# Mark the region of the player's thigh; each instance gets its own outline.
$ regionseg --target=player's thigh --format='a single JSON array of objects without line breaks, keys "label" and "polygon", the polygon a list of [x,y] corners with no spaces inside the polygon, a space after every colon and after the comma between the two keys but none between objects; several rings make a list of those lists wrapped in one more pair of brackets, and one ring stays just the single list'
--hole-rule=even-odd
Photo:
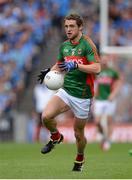
[{"label": "player's thigh", "polygon": [[102,114],[104,110],[104,102],[102,101],[97,100],[94,102],[94,106],[93,113],[98,116]]},{"label": "player's thigh", "polygon": [[97,123],[98,124],[101,120],[103,116],[106,112],[107,107],[107,103],[104,101],[96,100],[94,103],[94,109],[93,113],[95,121],[95,123]]},{"label": "player's thigh", "polygon": [[94,118],[95,123],[98,124],[101,122],[102,116],[100,115],[96,115]]},{"label": "player's thigh", "polygon": [[108,126],[112,126],[113,120],[113,116],[112,115],[108,115],[107,118],[107,120]]},{"label": "player's thigh", "polygon": [[106,114],[111,117],[114,116],[116,109],[116,102],[114,101],[107,101],[107,103]]},{"label": "player's thigh", "polygon": [[66,111],[70,109],[68,105],[59,97],[55,95],[49,100],[49,101],[43,111],[43,116],[49,117],[50,115],[50,118],[57,116],[57,115]]}]

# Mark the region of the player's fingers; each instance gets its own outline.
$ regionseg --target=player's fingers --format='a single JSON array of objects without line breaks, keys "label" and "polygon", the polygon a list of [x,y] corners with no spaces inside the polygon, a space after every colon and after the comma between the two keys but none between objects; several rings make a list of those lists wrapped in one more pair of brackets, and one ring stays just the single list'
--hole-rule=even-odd
[{"label": "player's fingers", "polygon": [[39,82],[40,78],[40,77],[38,77],[37,79]]},{"label": "player's fingers", "polygon": [[64,65],[58,66],[60,69],[65,69],[67,67]]},{"label": "player's fingers", "polygon": [[38,76],[37,81],[39,81],[43,78],[39,77]]},{"label": "player's fingers", "polygon": [[39,76],[37,80],[40,81],[42,80],[42,82],[44,78],[41,76]]},{"label": "player's fingers", "polygon": [[40,81],[40,84],[44,83],[43,82],[42,78]]},{"label": "player's fingers", "polygon": [[66,68],[66,65],[64,64],[59,64],[58,67],[61,68]]},{"label": "player's fingers", "polygon": [[61,68],[62,73],[63,71],[67,71],[67,68]]},{"label": "player's fingers", "polygon": [[42,75],[40,74],[36,77],[41,78]]}]

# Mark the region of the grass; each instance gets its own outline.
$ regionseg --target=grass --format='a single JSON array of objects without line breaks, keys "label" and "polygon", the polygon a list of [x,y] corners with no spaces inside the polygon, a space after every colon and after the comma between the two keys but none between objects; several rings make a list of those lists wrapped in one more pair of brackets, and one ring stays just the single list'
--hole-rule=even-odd
[{"label": "grass", "polygon": [[76,152],[76,148],[75,144],[61,144],[56,147],[51,153],[44,155],[41,154],[40,151],[42,144],[26,144],[4,143],[0,143],[0,178],[3,179],[62,179],[119,179],[132,179],[132,157],[128,153],[129,149],[132,149],[132,144],[113,144],[111,150],[107,152],[102,152],[98,145],[99,144],[88,144],[85,153],[86,155],[85,160],[86,158],[83,172],[73,172],[71,171]]}]

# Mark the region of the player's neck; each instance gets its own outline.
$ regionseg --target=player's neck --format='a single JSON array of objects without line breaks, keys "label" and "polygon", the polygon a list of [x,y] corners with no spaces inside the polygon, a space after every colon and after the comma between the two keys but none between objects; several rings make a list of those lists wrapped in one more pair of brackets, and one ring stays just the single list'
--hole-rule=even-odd
[{"label": "player's neck", "polygon": [[77,37],[71,40],[71,43],[74,44],[78,43],[82,36],[82,32],[80,32]]}]

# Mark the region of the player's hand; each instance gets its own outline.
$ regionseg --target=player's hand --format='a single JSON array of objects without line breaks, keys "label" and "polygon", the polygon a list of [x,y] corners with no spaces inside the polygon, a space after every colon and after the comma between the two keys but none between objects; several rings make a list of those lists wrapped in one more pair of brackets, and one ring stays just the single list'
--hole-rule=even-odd
[{"label": "player's hand", "polygon": [[39,76],[38,74],[38,78],[37,81],[41,84],[42,84],[45,76],[50,70],[50,68],[46,68],[46,69],[41,70]]},{"label": "player's hand", "polygon": [[113,101],[115,97],[115,96],[111,93],[108,98],[109,101]]},{"label": "player's hand", "polygon": [[58,63],[58,67],[59,67],[61,71],[64,71],[68,72],[74,70],[78,68],[78,66],[77,62],[73,61],[67,61],[69,62],[66,61]]}]

